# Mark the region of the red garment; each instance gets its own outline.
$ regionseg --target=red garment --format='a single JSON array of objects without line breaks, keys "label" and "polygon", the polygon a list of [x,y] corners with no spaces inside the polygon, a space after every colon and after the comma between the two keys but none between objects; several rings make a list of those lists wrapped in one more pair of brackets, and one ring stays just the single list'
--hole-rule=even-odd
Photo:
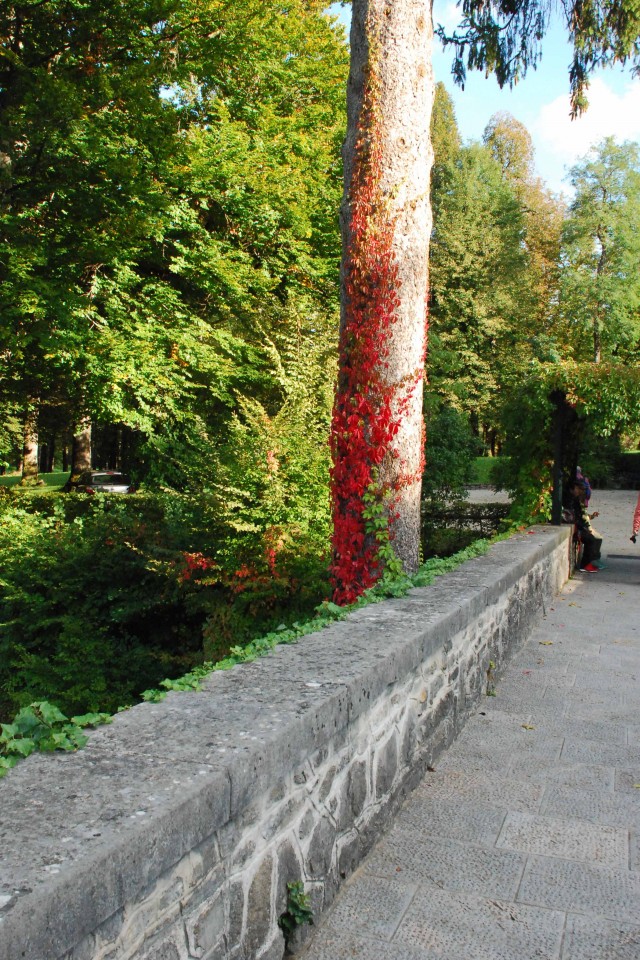
[{"label": "red garment", "polygon": [[637,535],[640,530],[640,494],[639,494],[634,514],[633,523],[633,535]]}]

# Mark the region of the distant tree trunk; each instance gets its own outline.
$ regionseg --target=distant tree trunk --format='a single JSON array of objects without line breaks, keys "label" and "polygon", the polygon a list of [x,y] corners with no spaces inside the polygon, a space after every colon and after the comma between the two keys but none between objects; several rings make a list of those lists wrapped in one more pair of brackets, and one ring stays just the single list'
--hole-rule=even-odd
[{"label": "distant tree trunk", "polygon": [[123,470],[123,429],[120,425],[117,429],[116,438],[116,452],[115,469],[119,470]]},{"label": "distant tree trunk", "polygon": [[598,305],[594,316],[593,327],[593,355],[595,363],[600,363],[602,354],[600,308]]},{"label": "distant tree trunk", "polygon": [[77,430],[73,437],[72,452],[72,463],[71,470],[73,474],[80,473],[91,469],[91,436],[92,428],[90,420],[84,419],[78,426]]},{"label": "distant tree trunk", "polygon": [[40,444],[38,450],[38,454],[39,472],[43,473],[47,472],[48,456],[48,441],[43,442],[45,443]]},{"label": "distant tree trunk", "polygon": [[434,91],[431,57],[432,38],[431,7],[422,0],[353,0],[351,34],[351,67],[347,94],[348,126],[344,150],[345,184],[341,216],[343,240],[341,321],[338,382],[332,428],[333,459],[332,488],[334,529],[332,571],[336,601],[349,602],[377,579],[386,564],[380,518],[386,516],[389,542],[406,571],[414,571],[419,563],[421,481],[424,461],[422,402],[426,339],[428,249],[431,226],[429,182],[432,159],[430,120]]},{"label": "distant tree trunk", "polygon": [[35,484],[38,480],[38,441],[37,418],[37,407],[30,404],[25,414],[23,436],[22,475],[21,483],[26,484]]},{"label": "distant tree trunk", "polygon": [[[593,323],[593,354],[595,363],[600,363],[602,354],[601,331],[605,310],[604,304],[601,303],[598,296],[599,302],[595,305],[595,309]],[[601,278],[604,273],[607,266],[608,258],[608,251],[605,233],[603,228],[600,224],[597,229],[596,234],[600,247],[600,254],[596,269],[598,293],[602,282]]]}]

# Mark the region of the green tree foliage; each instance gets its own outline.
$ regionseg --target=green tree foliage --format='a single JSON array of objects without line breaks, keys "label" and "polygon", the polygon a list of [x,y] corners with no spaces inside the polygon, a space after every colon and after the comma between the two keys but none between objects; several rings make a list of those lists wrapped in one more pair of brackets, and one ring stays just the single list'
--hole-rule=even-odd
[{"label": "green tree foliage", "polygon": [[[55,3],[20,3],[4,9],[2,26],[6,55],[0,95],[3,107],[0,230],[3,238],[1,343],[3,399],[19,413],[26,400],[40,407],[42,421],[53,408],[70,424],[86,416],[101,422],[121,422],[144,432],[148,440],[147,463],[172,483],[184,483],[194,472],[185,461],[195,462],[235,408],[237,394],[258,395],[273,405],[282,399],[264,336],[289,338],[291,317],[308,329],[310,315],[320,338],[328,339],[335,324],[337,260],[335,213],[339,191],[338,144],[343,126],[342,89],[346,71],[346,49],[318,3],[294,2],[286,10],[256,1],[241,5],[203,0],[184,3]],[[318,330],[319,303],[323,304],[324,329]]]},{"label": "green tree foliage", "polygon": [[530,311],[525,318],[525,325],[533,355],[542,360],[548,359],[558,334],[554,327],[559,277],[560,240],[565,214],[565,202],[546,188],[534,170],[534,150],[531,137],[525,126],[508,113],[502,112],[493,116],[485,129],[483,139],[502,171],[503,178],[514,192],[521,208],[524,220],[523,244],[528,256],[529,286],[532,294]]},{"label": "green tree foliage", "polygon": [[431,141],[434,154],[431,182],[432,201],[435,205],[443,191],[447,190],[448,174],[455,163],[462,145],[462,141],[456,120],[453,102],[443,83],[439,81],[436,85],[431,121]]},{"label": "green tree foliage", "polygon": [[563,229],[562,283],[560,307],[561,319],[571,338],[575,359],[599,361],[603,359],[636,362],[640,343],[640,162],[637,145],[629,143],[620,145],[608,137],[571,170],[570,179],[576,193]]},{"label": "green tree foliage", "polygon": [[445,164],[439,173],[439,189],[434,194],[434,227],[431,252],[431,285],[429,371],[431,387],[452,405],[474,417],[478,426],[495,429],[498,396],[506,378],[515,375],[526,338],[526,319],[536,306],[531,290],[529,258],[524,244],[525,219],[516,194],[502,176],[501,169],[486,146],[476,144],[460,149],[453,163]]},{"label": "green tree foliage", "polygon": [[[516,515],[525,521],[535,515],[549,520],[551,508],[551,483],[553,460],[552,428],[554,408],[553,397],[560,395],[575,420],[577,449],[566,452],[576,454],[585,468],[589,463],[589,444],[595,444],[597,453],[598,438],[613,438],[614,445],[621,432],[637,429],[640,418],[640,371],[637,365],[626,366],[604,362],[598,364],[565,360],[552,363],[533,362],[521,382],[517,397],[511,395],[502,413],[505,430],[504,458],[500,458],[496,471],[496,481],[512,493],[516,501]],[[568,462],[563,465],[567,470],[576,465]],[[602,464],[597,467],[603,472]]]},{"label": "green tree foliage", "polygon": [[3,548],[2,637],[8,696],[15,707],[58,690],[65,710],[99,703],[111,708],[202,658],[204,648],[215,655],[316,605],[326,594],[328,431],[338,318],[339,206],[347,51],[342,32],[316,0],[296,0],[284,7],[255,0],[120,1],[26,0],[0,10],[2,128],[0,132],[0,397],[5,415],[0,448],[16,448],[26,407],[37,409],[40,431],[67,432],[86,417],[98,425],[124,425],[136,432],[131,444],[135,468],[149,489],[172,487],[174,494],[158,497],[156,515],[141,521],[133,500],[76,521],[70,506],[52,519],[45,500],[9,506],[4,529],[12,535]]},{"label": "green tree foliage", "polygon": [[435,505],[441,506],[454,500],[459,500],[464,497],[472,462],[478,454],[480,445],[478,439],[473,433],[466,415],[452,408],[444,407],[436,413],[427,417],[427,460],[423,483],[423,497],[429,510]]},{"label": "green tree foliage", "polygon": [[[552,396],[559,396],[569,424],[564,429],[563,470],[567,479],[578,461],[589,467],[591,450],[603,449],[609,435],[615,445],[622,430],[633,430],[638,415],[627,371],[619,362],[631,362],[631,374],[636,370],[640,297],[636,265],[640,262],[637,151],[629,145],[620,147],[609,139],[575,167],[571,174],[576,196],[561,222],[553,203],[540,208],[528,200],[528,220],[541,227],[547,221],[547,232],[536,231],[545,246],[530,245],[539,279],[538,290],[539,312],[532,317],[539,325],[531,329],[531,356],[520,368],[519,377],[506,385],[500,417],[504,452],[510,456],[499,468],[498,480],[520,501],[520,518],[535,515],[549,517],[552,465],[557,452],[552,445],[554,406]],[[606,475],[602,462],[590,461],[600,477]],[[557,251],[554,267],[547,252]]]}]

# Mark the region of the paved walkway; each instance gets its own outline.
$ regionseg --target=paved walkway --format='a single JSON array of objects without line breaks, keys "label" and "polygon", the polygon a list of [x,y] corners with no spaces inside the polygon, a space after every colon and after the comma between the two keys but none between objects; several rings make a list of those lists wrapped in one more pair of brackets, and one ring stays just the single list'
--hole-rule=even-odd
[{"label": "paved walkway", "polygon": [[607,569],[597,574],[576,574],[497,685],[497,696],[485,698],[459,738],[409,798],[390,829],[341,892],[302,957],[308,960],[640,960],[640,563],[640,546],[628,542],[636,493],[622,492],[595,493],[590,508],[602,512],[595,524],[603,535]]}]

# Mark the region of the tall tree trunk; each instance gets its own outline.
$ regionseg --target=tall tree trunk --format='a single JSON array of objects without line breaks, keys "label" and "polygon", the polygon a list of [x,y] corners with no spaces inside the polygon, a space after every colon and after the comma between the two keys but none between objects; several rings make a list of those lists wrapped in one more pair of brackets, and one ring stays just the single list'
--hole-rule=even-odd
[{"label": "tall tree trunk", "polygon": [[29,405],[25,415],[23,433],[22,479],[20,483],[27,484],[35,484],[38,480],[38,441],[37,418],[37,407],[34,405]]},{"label": "tall tree trunk", "polygon": [[55,464],[56,448],[56,435],[52,434],[47,445],[47,458],[46,471],[50,473],[53,472]]},{"label": "tall tree trunk", "polygon": [[421,478],[424,464],[422,401],[426,338],[428,248],[431,229],[429,182],[432,159],[430,120],[434,91],[431,52],[433,38],[430,7],[424,0],[353,0],[351,34],[351,67],[347,94],[348,126],[344,149],[345,181],[341,219],[343,239],[340,363],[332,430],[333,457],[332,490],[334,528],[332,569],[336,601],[349,602],[376,580],[389,560],[389,545],[410,573],[419,563]]},{"label": "tall tree trunk", "polygon": [[46,441],[39,445],[38,452],[38,468],[40,473],[47,473],[48,460],[49,456],[48,451],[48,441]]},{"label": "tall tree trunk", "polygon": [[598,302],[596,302],[593,323],[593,354],[595,363],[600,363],[602,351],[601,336],[602,322],[604,318],[604,306],[600,300],[600,294],[601,278],[605,271],[608,259],[608,251],[606,243],[606,238],[604,229],[599,225],[597,229],[596,234],[600,247],[600,254],[597,265],[596,270],[598,293]]},{"label": "tall tree trunk", "polygon": [[593,326],[593,348],[594,346],[593,354],[595,363],[601,363],[601,345],[600,324],[599,317],[596,315]]},{"label": "tall tree trunk", "polygon": [[85,418],[78,426],[73,438],[72,453],[72,464],[71,471],[74,475],[91,469],[91,436],[92,428],[91,421]]}]

